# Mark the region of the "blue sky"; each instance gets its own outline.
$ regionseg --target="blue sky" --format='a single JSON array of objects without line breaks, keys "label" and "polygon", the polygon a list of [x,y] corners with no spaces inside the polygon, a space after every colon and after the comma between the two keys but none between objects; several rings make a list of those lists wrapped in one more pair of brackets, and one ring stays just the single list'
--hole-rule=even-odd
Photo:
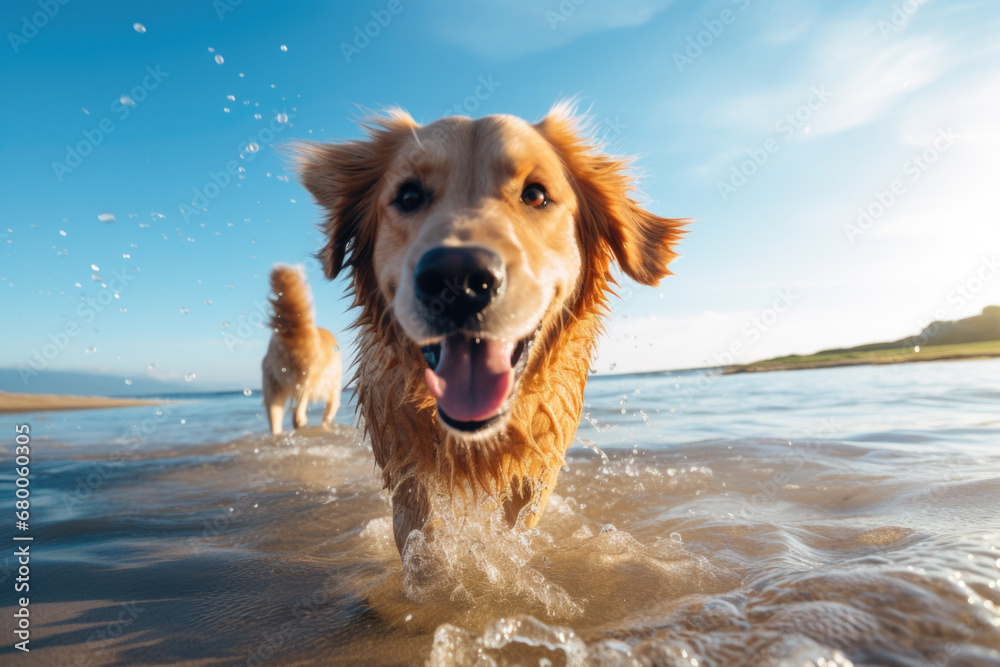
[{"label": "blue sky", "polygon": [[894,338],[916,332],[931,319],[967,317],[1000,300],[1000,186],[1000,14],[994,2],[672,2],[385,0],[351,3],[124,3],[3,2],[0,65],[4,94],[0,167],[5,197],[0,232],[0,295],[4,312],[0,368],[35,362],[39,367],[175,379],[194,373],[191,388],[257,387],[269,331],[259,326],[273,262],[305,262],[322,324],[350,344],[343,282],[325,282],[310,254],[317,248],[319,211],[296,180],[282,146],[295,139],[337,140],[361,134],[354,121],[367,110],[398,104],[426,123],[449,113],[511,113],[535,121],[559,98],[577,96],[613,152],[637,155],[649,209],[665,216],[695,218],[670,277],[657,289],[626,284],[596,365],[600,373],[701,366]]}]

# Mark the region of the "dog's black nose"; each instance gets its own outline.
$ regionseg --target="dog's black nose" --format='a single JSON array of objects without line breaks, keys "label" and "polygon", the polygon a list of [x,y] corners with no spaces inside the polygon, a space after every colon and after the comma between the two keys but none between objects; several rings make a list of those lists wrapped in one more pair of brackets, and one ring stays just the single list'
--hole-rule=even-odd
[{"label": "dog's black nose", "polygon": [[425,252],[419,260],[415,272],[416,296],[435,319],[447,321],[448,328],[461,328],[470,317],[485,309],[501,290],[504,272],[504,261],[496,254],[482,247],[465,246],[461,247],[438,247]]}]

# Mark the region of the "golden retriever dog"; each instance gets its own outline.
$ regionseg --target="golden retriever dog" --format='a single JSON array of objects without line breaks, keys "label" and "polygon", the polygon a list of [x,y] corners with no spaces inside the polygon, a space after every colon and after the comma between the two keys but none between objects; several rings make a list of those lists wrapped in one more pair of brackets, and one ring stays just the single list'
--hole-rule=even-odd
[{"label": "golden retriever dog", "polygon": [[299,144],[300,179],[328,214],[323,228],[328,241],[319,256],[330,279],[348,270],[357,310],[358,352],[355,379],[360,412],[393,504],[393,533],[401,555],[411,531],[432,528],[431,501],[439,497],[492,496],[503,508],[509,524],[533,527],[541,516],[580,420],[584,389],[613,286],[612,264],[641,284],[656,285],[666,274],[685,221],[663,218],[644,210],[631,194],[634,186],[628,160],[607,155],[585,137],[571,106],[562,103],[535,125],[512,116],[448,117],[423,127],[402,110],[392,110],[366,124],[367,138],[336,144]]},{"label": "golden retriever dog", "polygon": [[263,399],[272,433],[276,435],[281,433],[286,402],[291,399],[293,408],[293,424],[296,429],[307,425],[307,407],[312,402],[326,402],[322,424],[328,427],[332,422],[340,403],[342,372],[341,355],[335,337],[325,329],[315,326],[313,315],[312,298],[302,267],[275,264],[270,277],[273,313],[270,324],[273,332],[262,366]]}]

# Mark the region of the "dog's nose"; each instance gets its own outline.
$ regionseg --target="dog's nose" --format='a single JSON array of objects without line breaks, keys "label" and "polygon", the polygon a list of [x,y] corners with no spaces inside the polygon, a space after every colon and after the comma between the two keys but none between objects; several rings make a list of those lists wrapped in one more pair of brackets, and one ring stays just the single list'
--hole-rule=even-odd
[{"label": "dog's nose", "polygon": [[438,247],[425,252],[419,260],[415,270],[416,296],[430,311],[433,316],[451,320],[453,327],[461,327],[467,319],[483,310],[498,294],[502,286],[505,266],[502,259],[495,253],[482,247],[466,246],[462,247]]}]

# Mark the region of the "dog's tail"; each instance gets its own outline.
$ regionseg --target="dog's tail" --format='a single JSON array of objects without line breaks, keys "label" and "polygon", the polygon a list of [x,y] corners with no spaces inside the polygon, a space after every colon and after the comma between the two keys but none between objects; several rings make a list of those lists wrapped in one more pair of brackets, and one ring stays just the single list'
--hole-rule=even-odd
[{"label": "dog's tail", "polygon": [[304,271],[301,265],[292,266],[281,264],[275,264],[270,275],[270,282],[273,294],[270,300],[273,308],[273,315],[270,322],[272,329],[278,337],[290,347],[294,347],[291,343],[302,340],[311,335],[314,330],[314,321],[311,291],[306,281]]}]

